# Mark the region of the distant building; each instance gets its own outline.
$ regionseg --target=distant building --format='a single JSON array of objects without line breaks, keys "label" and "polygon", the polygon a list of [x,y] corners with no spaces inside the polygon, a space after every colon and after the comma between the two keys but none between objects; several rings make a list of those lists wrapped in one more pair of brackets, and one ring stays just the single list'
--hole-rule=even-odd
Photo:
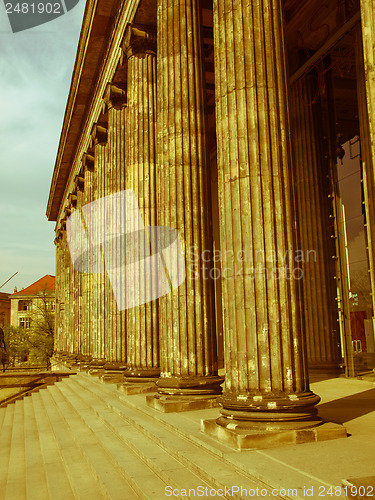
[{"label": "distant building", "polygon": [[0,292],[0,326],[6,326],[10,324],[11,301],[8,293]]},{"label": "distant building", "polygon": [[55,309],[55,277],[50,275],[46,275],[26,288],[16,292],[9,296],[11,304],[10,320],[11,326],[20,326],[26,329],[30,328],[32,313],[38,308],[38,302],[43,301],[47,308],[51,309],[53,312]]}]

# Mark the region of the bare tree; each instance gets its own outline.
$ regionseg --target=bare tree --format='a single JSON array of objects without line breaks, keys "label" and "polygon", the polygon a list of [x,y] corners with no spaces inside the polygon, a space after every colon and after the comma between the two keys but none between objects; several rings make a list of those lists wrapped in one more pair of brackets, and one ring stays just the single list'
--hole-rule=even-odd
[{"label": "bare tree", "polygon": [[31,361],[45,364],[48,370],[50,367],[50,358],[53,354],[54,346],[55,316],[55,299],[52,293],[43,289],[33,301],[32,309],[30,315],[30,320],[31,318],[28,340],[30,347],[30,355]]},{"label": "bare tree", "polygon": [[3,329],[0,326],[0,355],[1,361],[3,368],[3,372],[5,372],[6,367],[8,360],[8,356],[4,333]]}]

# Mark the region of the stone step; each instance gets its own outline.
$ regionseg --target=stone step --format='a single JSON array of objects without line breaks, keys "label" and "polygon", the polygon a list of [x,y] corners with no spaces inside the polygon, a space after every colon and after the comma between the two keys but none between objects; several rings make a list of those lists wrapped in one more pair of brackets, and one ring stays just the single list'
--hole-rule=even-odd
[{"label": "stone step", "polygon": [[[204,482],[198,475],[191,471],[178,460],[173,457],[158,444],[153,441],[133,425],[128,423],[119,414],[108,408],[108,404],[93,394],[85,390],[81,390],[79,385],[74,386],[72,382],[68,384],[60,384],[58,387],[66,396],[69,401],[75,401],[75,407],[79,407],[85,411],[90,411],[96,415],[95,419],[99,418],[121,439],[124,444],[128,448],[142,460],[152,472],[164,482],[160,484],[159,498],[165,498],[165,487],[169,486],[175,489],[181,490],[183,489],[210,488],[209,484]],[[78,404],[78,397],[82,401]]]},{"label": "stone step", "polygon": [[[223,462],[222,457],[215,456],[210,450],[172,428],[165,425],[155,418],[157,412],[149,408],[145,411],[134,407],[126,401],[139,396],[123,396],[118,391],[82,374],[61,382],[71,389],[75,388],[77,394],[84,394],[83,390],[88,391],[97,399],[101,399],[106,405],[111,407],[121,418],[157,444],[172,457],[177,460],[213,488],[220,489],[241,485],[248,490],[259,488],[268,488],[265,484],[238,470],[235,466]],[[235,492],[232,498],[241,498]],[[282,498],[277,496],[273,498]]]},{"label": "stone step", "polygon": [[3,422],[0,433],[0,499],[3,500],[5,497],[6,486],[8,474],[9,461],[11,448],[12,433],[14,413],[15,409],[15,405],[8,405],[4,410],[4,417]]},{"label": "stone step", "polygon": [[[126,406],[125,419],[129,414],[129,408],[148,416],[157,423],[168,429],[176,436],[181,436],[188,442],[197,444],[200,451],[198,456],[215,456],[225,471],[235,471],[249,480],[246,484],[258,484],[260,488],[276,489],[284,493],[286,484],[294,485],[289,491],[290,496],[286,497],[281,495],[282,498],[290,498],[297,499],[304,498],[304,489],[307,485],[317,490],[322,486],[326,488],[327,484],[317,477],[313,476],[272,457],[267,450],[250,450],[246,452],[239,453],[214,440],[210,437],[201,432],[200,419],[215,418],[218,414],[217,410],[205,410],[182,413],[171,413],[167,414],[153,410],[146,404],[145,397],[141,395],[127,396],[116,390],[116,386],[110,384],[106,385],[84,373],[80,373],[73,377],[72,381],[84,386],[89,390],[102,391],[96,395],[108,402],[112,396],[118,401],[123,402]],[[208,451],[209,455],[202,454],[202,450]],[[213,468],[208,466],[208,471],[212,472]],[[272,475],[270,471],[270,463],[272,463]],[[340,498],[344,499],[346,495],[342,494]],[[203,459],[201,465],[204,473]],[[211,463],[208,459],[207,464]]]},{"label": "stone step", "polygon": [[66,418],[62,417],[48,391],[42,390],[41,397],[50,421],[55,436],[58,444],[68,477],[74,493],[77,498],[84,500],[89,499],[94,497],[100,499],[107,498],[98,480],[95,472],[86,461],[86,456],[76,444],[75,436],[66,422]]},{"label": "stone step", "polygon": [[368,476],[366,477],[354,478],[348,479],[343,481],[343,487],[345,488],[346,496],[347,500],[361,500],[365,498],[373,498],[375,495],[375,476]]},{"label": "stone step", "polygon": [[[149,467],[147,463],[139,457],[139,453],[136,452],[119,439],[119,436],[109,428],[103,418],[98,418],[98,415],[93,410],[91,404],[89,405],[75,392],[69,389],[69,384],[59,384],[55,386],[74,407],[79,415],[84,421],[96,434],[100,434],[102,444],[112,456],[118,466],[122,468],[123,473],[139,496],[143,498],[165,498],[164,492],[167,484],[161,479],[160,475],[154,472],[154,469]],[[103,410],[113,414],[112,410],[107,407]],[[95,400],[91,403],[96,404]]]},{"label": "stone step", "polygon": [[[97,445],[101,447],[107,455],[111,469],[119,472],[124,480],[130,485],[134,491],[126,497],[123,487],[119,492],[118,498],[165,498],[164,493],[165,483],[151,470],[147,466],[142,460],[119,440],[115,433],[110,430],[103,420],[99,419],[95,413],[74,393],[70,391],[63,391],[60,384],[49,388],[49,391],[54,398],[57,404],[64,413],[68,410],[74,411],[77,418],[81,420],[81,425],[89,428],[94,435],[101,437],[98,441]],[[110,498],[117,498],[112,493]],[[163,491],[163,496],[159,495],[160,491]]]},{"label": "stone step", "polygon": [[1,431],[2,426],[5,416],[6,407],[2,407],[4,408],[0,408],[0,433]]},{"label": "stone step", "polygon": [[27,397],[22,401],[24,412],[24,428],[25,450],[25,469],[24,473],[26,482],[26,498],[29,500],[49,500],[49,496],[46,473],[45,472],[37,425],[34,412],[33,402],[31,397]]},{"label": "stone step", "polygon": [[44,471],[46,476],[48,489],[50,493],[50,498],[54,500],[75,500],[75,496],[66,471],[64,461],[60,451],[60,447],[53,430],[50,420],[43,403],[41,395],[45,390],[35,393],[31,397],[39,439]]},{"label": "stone step", "polygon": [[107,498],[115,500],[122,498],[137,498],[132,489],[111,463],[101,444],[104,437],[100,433],[97,437],[88,426],[83,423],[80,417],[71,404],[59,396],[59,392],[55,386],[50,386],[46,391],[42,391],[41,395],[55,434],[60,450],[77,498],[84,499],[93,498],[97,499]]},{"label": "stone step", "polygon": [[25,471],[25,448],[24,425],[24,407],[22,401],[16,401],[14,405],[14,413],[12,431],[11,446],[9,458],[8,473],[5,496],[5,500],[11,500],[25,498],[26,496],[26,483],[24,471]]}]

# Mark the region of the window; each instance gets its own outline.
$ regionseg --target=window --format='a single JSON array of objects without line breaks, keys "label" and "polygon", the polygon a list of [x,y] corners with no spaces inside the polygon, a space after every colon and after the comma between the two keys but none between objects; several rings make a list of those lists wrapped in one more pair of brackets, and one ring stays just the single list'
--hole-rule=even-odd
[{"label": "window", "polygon": [[48,310],[55,311],[55,301],[47,301],[46,304],[46,309]]},{"label": "window", "polygon": [[32,301],[30,300],[20,300],[19,303],[18,310],[21,311],[26,311],[31,310],[32,306]]},{"label": "window", "polygon": [[23,317],[19,318],[19,326],[22,328],[26,329],[30,329],[30,318],[28,317]]}]

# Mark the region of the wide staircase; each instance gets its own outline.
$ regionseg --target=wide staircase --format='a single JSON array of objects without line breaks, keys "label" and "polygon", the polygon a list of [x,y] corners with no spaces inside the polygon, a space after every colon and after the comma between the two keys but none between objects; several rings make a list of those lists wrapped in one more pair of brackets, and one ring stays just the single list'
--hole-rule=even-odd
[{"label": "wide staircase", "polygon": [[[215,489],[216,498],[244,498],[243,494],[227,489],[240,484],[246,490],[265,489],[269,491],[276,485],[266,484],[246,471],[246,467],[236,460],[236,453],[227,453],[229,449],[214,442],[199,431],[199,421],[192,419],[186,414],[162,414],[146,406],[144,395],[127,396],[118,391],[115,384],[105,384],[83,372],[65,379],[0,410],[0,498],[8,500],[36,500],[111,499],[118,500],[142,498],[146,499],[185,498],[212,498],[211,489]],[[284,496],[271,496],[275,498],[291,498]]]}]

